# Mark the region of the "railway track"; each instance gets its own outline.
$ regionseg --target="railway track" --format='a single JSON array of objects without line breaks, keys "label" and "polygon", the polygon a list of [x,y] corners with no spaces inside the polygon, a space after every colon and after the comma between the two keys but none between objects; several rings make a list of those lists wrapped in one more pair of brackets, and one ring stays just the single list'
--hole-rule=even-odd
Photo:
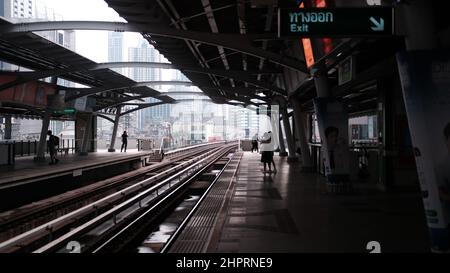
[{"label": "railway track", "polygon": [[217,144],[201,145],[199,147],[182,149],[167,153],[165,161],[142,168],[135,171],[113,177],[78,189],[72,190],[63,194],[32,203],[0,214],[0,242],[5,241],[11,238],[64,215],[98,200],[106,196],[126,188],[157,175],[162,178],[170,175],[176,172],[179,166],[184,162],[217,148],[222,144],[218,143]]},{"label": "railway track", "polygon": [[[83,192],[73,197],[54,204],[43,205],[41,209],[10,221],[10,225],[22,221],[22,227],[26,220],[44,214],[53,208],[62,209],[71,203],[84,204],[83,202],[91,202],[62,215],[40,224],[21,233],[16,227],[15,232],[20,233],[0,244],[0,252],[66,252],[67,243],[74,241],[80,242],[84,251],[93,252],[98,252],[111,242],[120,237],[124,233],[123,228],[148,218],[149,216],[156,217],[163,207],[167,207],[180,195],[183,189],[212,164],[231,151],[236,148],[236,144],[229,144],[204,147],[188,155],[180,156],[169,161],[174,165],[166,169],[159,166],[159,173],[143,179],[116,184],[103,192],[102,197],[94,201],[86,201],[91,193],[95,195],[92,190]],[[98,190],[106,188],[99,186]],[[150,172],[155,172],[153,168]]]}]

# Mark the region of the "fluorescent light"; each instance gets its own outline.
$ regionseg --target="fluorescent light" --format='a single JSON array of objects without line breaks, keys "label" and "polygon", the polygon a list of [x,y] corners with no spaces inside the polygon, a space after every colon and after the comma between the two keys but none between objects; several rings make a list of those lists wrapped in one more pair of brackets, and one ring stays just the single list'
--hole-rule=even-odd
[{"label": "fluorescent light", "polygon": [[258,99],[251,99],[250,101],[254,103],[265,103],[265,101]]},{"label": "fluorescent light", "polygon": [[230,100],[227,102],[232,103],[245,104],[243,102],[235,100]]}]

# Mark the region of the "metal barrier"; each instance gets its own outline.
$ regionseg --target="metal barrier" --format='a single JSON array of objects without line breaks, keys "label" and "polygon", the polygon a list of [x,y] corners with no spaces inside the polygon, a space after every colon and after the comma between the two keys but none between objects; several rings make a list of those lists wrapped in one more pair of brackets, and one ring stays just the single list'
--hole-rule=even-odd
[{"label": "metal barrier", "polygon": [[16,142],[18,141],[13,141],[14,148],[15,152],[14,154],[17,156],[26,156],[35,155],[37,152],[38,141],[34,140],[36,141],[22,141]]},{"label": "metal barrier", "polygon": [[13,165],[15,162],[15,150],[14,152],[15,146],[13,142],[3,142],[1,143],[0,144],[0,165]]},{"label": "metal barrier", "polygon": [[153,149],[154,149],[154,141],[150,139],[137,139],[137,145],[138,151],[149,151]]},{"label": "metal barrier", "polygon": [[[15,157],[32,156],[37,155],[37,153],[39,142],[38,140],[31,141],[31,140],[26,141],[20,140],[22,141],[12,141],[8,141],[0,142],[0,146],[5,146],[1,148],[3,154],[7,152],[9,160],[6,164],[3,159],[1,164],[5,164],[12,165],[15,161]],[[68,154],[69,152],[74,153],[77,151],[77,141],[74,139],[62,139],[57,149],[58,152]],[[48,148],[46,148],[47,154],[48,152]]]}]

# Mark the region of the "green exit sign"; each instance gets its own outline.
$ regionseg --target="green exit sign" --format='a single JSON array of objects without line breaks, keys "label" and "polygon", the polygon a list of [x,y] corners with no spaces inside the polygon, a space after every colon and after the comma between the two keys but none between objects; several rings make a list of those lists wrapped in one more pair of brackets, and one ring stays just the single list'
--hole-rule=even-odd
[{"label": "green exit sign", "polygon": [[278,14],[278,37],[350,37],[359,36],[363,37],[380,36],[389,36],[394,35],[394,9],[389,7],[373,7],[371,8],[307,8],[303,9],[299,8],[283,9],[279,9]]},{"label": "green exit sign", "polygon": [[54,112],[55,114],[68,115],[72,115],[76,113],[76,109],[74,108],[64,108],[66,109],[56,111]]}]

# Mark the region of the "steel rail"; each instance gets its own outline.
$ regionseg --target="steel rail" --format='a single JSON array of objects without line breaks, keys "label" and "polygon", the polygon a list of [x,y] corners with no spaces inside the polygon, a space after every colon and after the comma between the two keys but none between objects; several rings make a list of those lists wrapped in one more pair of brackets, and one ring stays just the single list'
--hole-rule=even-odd
[{"label": "steel rail", "polygon": [[207,152],[204,154],[191,159],[165,171],[126,188],[96,201],[51,221],[10,239],[4,242],[0,243],[0,252],[14,250],[30,241],[30,239],[36,239],[36,237],[42,238],[44,235],[50,235],[78,219],[105,208],[119,201],[128,195],[133,194],[148,187],[169,175],[183,168],[196,166],[195,162],[214,152],[215,150]]},{"label": "steel rail", "polygon": [[[118,239],[121,235],[125,234],[137,224],[138,224],[140,220],[145,219],[148,215],[160,213],[160,211],[154,211],[160,209],[171,197],[181,191],[189,184],[200,174],[209,168],[216,162],[221,159],[224,155],[232,149],[232,146],[227,149],[225,148],[220,154],[204,166],[194,175],[192,176],[180,185],[177,185],[176,189],[171,191],[169,194],[157,202],[144,212],[134,219],[123,228],[110,237],[99,246],[95,248],[92,252],[93,253],[101,252],[104,248],[107,248],[110,244],[114,244],[114,240]],[[228,160],[226,164],[218,174],[213,183],[217,180],[231,160]],[[202,200],[201,198],[193,209],[195,209]]]},{"label": "steel rail", "polygon": [[[152,194],[156,192],[156,196],[160,195],[158,190],[167,185],[170,187],[162,192],[163,194],[173,187],[179,185],[182,181],[181,177],[184,176],[188,178],[192,173],[197,171],[209,163],[211,158],[217,157],[217,155],[222,154],[225,149],[230,149],[230,147],[226,147],[224,148],[220,148],[218,151],[210,152],[209,155],[192,164],[185,164],[188,166],[177,173],[153,186],[115,206],[109,210],[70,231],[64,235],[56,239],[34,251],[36,253],[50,252],[61,248],[62,245],[80,235],[87,230],[90,230],[94,228],[108,220],[113,218],[123,211],[138,203],[141,207],[140,201]],[[170,183],[175,180],[179,180],[173,184]]]},{"label": "steel rail", "polygon": [[[138,173],[138,174],[113,182],[93,188],[92,187],[104,181],[98,181],[87,186],[89,191],[83,191],[84,187],[72,190],[68,193],[77,192],[77,194],[67,199],[65,198],[57,203],[51,202],[47,203],[47,206],[41,206],[36,209],[28,209],[23,213],[16,214],[12,213],[16,210],[20,210],[22,207],[7,211],[0,214],[0,232],[3,233],[11,228],[10,226],[16,222],[23,221],[30,216],[44,213],[52,208],[57,209],[63,206],[67,206],[84,198],[88,198],[109,190],[113,187],[117,187],[130,182],[131,179],[137,179],[140,177],[145,175],[145,173]],[[206,145],[197,145],[193,148],[189,147],[183,149],[171,151],[167,156],[172,161],[163,162],[156,165],[149,166],[148,172],[156,172],[169,166],[174,164],[174,161],[182,160],[198,154],[219,145],[220,143],[213,143]],[[40,201],[49,200],[51,197]],[[115,177],[112,177],[105,180],[113,179]],[[7,216],[3,215],[7,214]]]}]

